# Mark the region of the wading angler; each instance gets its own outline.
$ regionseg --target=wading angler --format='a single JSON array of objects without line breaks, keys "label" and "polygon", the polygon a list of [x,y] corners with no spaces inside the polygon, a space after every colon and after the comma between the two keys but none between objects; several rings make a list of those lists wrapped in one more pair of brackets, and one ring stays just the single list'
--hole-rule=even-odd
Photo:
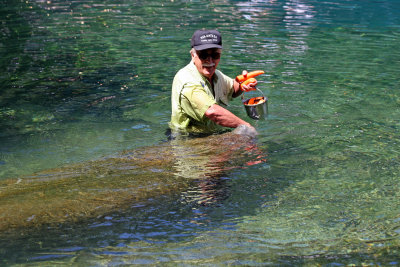
[{"label": "wading angler", "polygon": [[[194,32],[191,41],[191,59],[190,63],[178,71],[174,78],[172,86],[172,95],[171,99],[172,111],[171,119],[169,123],[169,127],[174,135],[181,133],[211,133],[221,131],[223,127],[236,128],[243,124],[256,134],[256,130],[247,122],[238,117],[225,108],[231,99],[240,95],[244,91],[256,90],[257,81],[254,79],[249,83],[240,82],[227,76],[217,69],[222,53],[222,38],[220,33],[216,30],[198,30]],[[243,71],[243,75],[247,76],[247,71]]]}]

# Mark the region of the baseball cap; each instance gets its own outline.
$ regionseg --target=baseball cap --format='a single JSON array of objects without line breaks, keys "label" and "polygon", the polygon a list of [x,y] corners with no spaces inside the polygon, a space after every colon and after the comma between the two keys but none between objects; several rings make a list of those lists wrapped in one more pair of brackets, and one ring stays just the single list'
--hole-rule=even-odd
[{"label": "baseball cap", "polygon": [[194,32],[194,33],[191,40],[191,46],[196,50],[203,50],[211,48],[222,48],[222,38],[220,33],[216,30],[198,30]]}]

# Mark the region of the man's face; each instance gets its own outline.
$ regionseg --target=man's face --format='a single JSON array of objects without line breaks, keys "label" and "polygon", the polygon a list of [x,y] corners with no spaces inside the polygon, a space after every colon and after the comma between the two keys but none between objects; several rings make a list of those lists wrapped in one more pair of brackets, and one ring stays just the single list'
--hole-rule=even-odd
[{"label": "man's face", "polygon": [[217,67],[219,63],[222,50],[220,49],[214,48],[210,48],[212,49],[208,49],[197,51],[191,55],[194,63],[198,70],[201,74],[209,79],[211,79],[214,74]]}]

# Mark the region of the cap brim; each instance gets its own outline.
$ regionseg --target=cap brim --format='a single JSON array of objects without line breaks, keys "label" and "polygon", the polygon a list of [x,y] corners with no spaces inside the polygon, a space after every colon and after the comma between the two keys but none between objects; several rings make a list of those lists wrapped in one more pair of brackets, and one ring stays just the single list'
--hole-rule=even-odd
[{"label": "cap brim", "polygon": [[203,44],[205,45],[194,46],[193,48],[198,51],[201,50],[203,50],[213,48],[218,48],[222,49],[222,46],[217,44]]}]

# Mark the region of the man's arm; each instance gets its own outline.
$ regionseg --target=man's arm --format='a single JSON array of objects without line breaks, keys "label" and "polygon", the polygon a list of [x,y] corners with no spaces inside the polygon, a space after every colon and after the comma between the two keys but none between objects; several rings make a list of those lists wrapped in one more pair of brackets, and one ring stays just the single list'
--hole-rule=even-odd
[{"label": "man's arm", "polygon": [[189,116],[201,122],[201,117],[205,116],[219,125],[225,127],[236,128],[240,125],[245,125],[249,127],[253,128],[250,124],[236,116],[232,113],[226,109],[218,105],[210,96],[205,93],[204,89],[200,87],[192,88],[187,87],[186,90],[182,90],[182,107]]},{"label": "man's arm", "polygon": [[235,98],[241,95],[243,91],[240,89],[240,85],[235,79],[234,81],[234,86],[233,84],[234,91],[232,95],[233,98]]},{"label": "man's arm", "polygon": [[252,128],[252,126],[247,122],[243,120],[236,116],[228,110],[216,104],[213,104],[213,105],[209,107],[205,113],[205,116],[219,125],[226,127],[235,128],[242,124]]}]

